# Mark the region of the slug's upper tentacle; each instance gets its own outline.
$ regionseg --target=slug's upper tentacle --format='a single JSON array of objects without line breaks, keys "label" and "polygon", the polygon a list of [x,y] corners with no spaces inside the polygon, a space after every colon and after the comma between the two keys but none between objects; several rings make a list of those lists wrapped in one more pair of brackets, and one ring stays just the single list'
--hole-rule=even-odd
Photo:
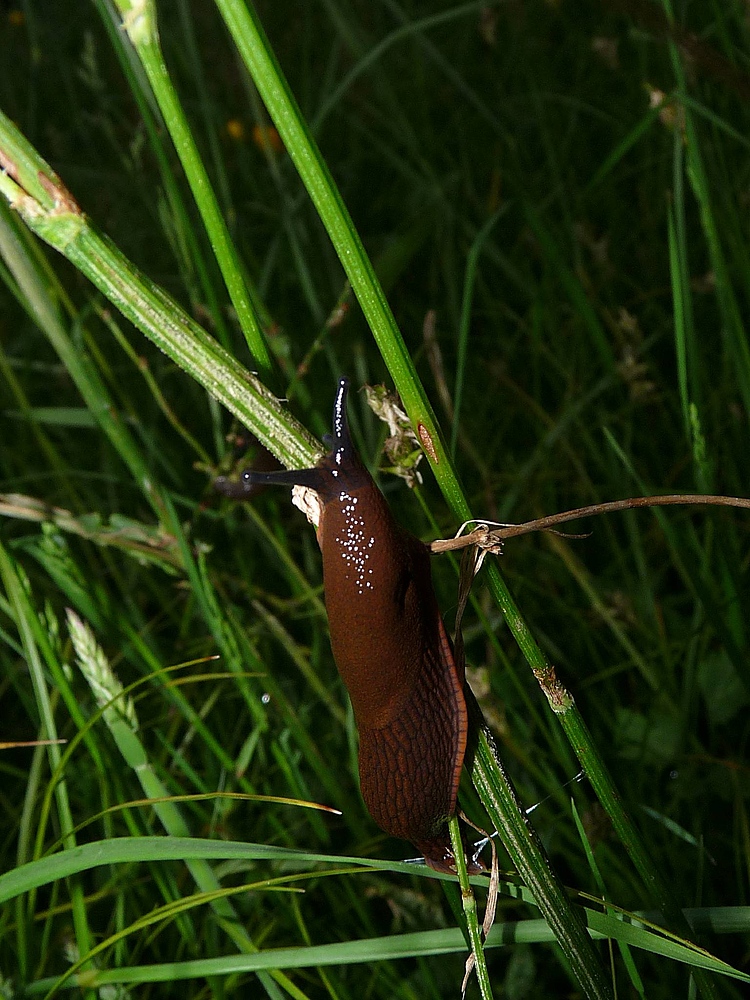
[{"label": "slug's upper tentacle", "polygon": [[231,481],[225,477],[218,477],[214,482],[215,488],[225,496],[235,499],[245,499],[255,485],[299,485],[313,489],[320,494],[324,502],[339,492],[339,483],[345,481],[351,485],[352,476],[360,471],[370,478],[361,462],[352,442],[349,430],[346,410],[349,388],[349,379],[343,376],[339,381],[333,411],[333,432],[330,438],[331,450],[315,467],[299,470],[282,470],[266,472],[249,469],[243,472],[238,482]]}]

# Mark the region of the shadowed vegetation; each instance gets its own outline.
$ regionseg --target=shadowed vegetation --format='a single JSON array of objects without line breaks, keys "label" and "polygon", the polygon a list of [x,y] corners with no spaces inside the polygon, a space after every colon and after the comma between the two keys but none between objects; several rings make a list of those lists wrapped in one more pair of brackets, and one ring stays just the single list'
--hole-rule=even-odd
[{"label": "shadowed vegetation", "polygon": [[[79,958],[104,972],[133,967],[133,997],[459,997],[466,947],[395,936],[456,926],[461,919],[458,889],[401,869],[342,871],[317,856],[403,861],[411,849],[379,832],[358,796],[354,719],[330,653],[316,537],[282,489],[260,492],[251,504],[231,504],[213,491],[212,479],[264,459],[240,422],[130,323],[68,262],[31,235],[3,198],[0,207],[0,691],[2,743],[60,737],[68,746],[0,749],[1,872],[78,844],[132,837],[132,853],[47,877],[0,907],[0,979],[40,996]],[[494,3],[258,2],[259,18],[381,281],[475,517],[507,522],[632,495],[698,491],[748,497],[750,101],[747,4],[630,1]],[[356,388],[392,380],[320,219],[214,4],[169,0],[157,6],[164,57],[227,229],[269,355],[267,364],[215,255],[144,72],[109,4],[28,3],[0,7],[0,108],[55,171],[89,217],[140,270],[279,397],[311,435],[327,434],[337,376],[351,376],[350,420],[360,452],[373,471],[393,464],[382,452],[387,432]],[[576,703],[654,862],[683,907],[697,908],[695,941],[738,969],[746,962],[748,915],[748,883],[748,515],[740,510],[674,508],[614,514],[570,527],[593,533],[582,541],[548,535],[509,540],[498,567],[524,618]],[[468,675],[524,806],[566,886],[634,912],[656,906],[587,780],[566,786],[580,766],[493,598],[483,570],[464,621]],[[518,937],[486,953],[496,997],[571,996],[578,989],[533,907],[502,892],[497,919]],[[682,997],[689,989],[688,967],[652,951],[644,933],[643,950],[596,945],[623,996]],[[424,460],[420,487],[383,472],[378,479],[399,521],[424,540],[453,534],[458,521]],[[293,849],[301,856],[156,854],[165,835]],[[457,562],[445,554],[432,560],[435,587],[450,632],[457,603]],[[293,949],[282,971],[245,972],[220,962],[276,948]],[[318,802],[342,811],[339,815],[217,792]],[[467,780],[460,803],[480,825],[490,822]],[[148,968],[192,961],[196,971],[155,980]],[[741,997],[744,986],[717,976],[714,996]],[[107,687],[107,660],[132,702]],[[246,885],[248,890],[191,902],[190,896]],[[308,958],[307,945],[343,945]]]}]

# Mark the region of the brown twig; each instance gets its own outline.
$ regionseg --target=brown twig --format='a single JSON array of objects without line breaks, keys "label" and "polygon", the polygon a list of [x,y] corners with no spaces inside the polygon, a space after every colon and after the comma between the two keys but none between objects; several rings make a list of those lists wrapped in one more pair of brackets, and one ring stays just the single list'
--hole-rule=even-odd
[{"label": "brown twig", "polygon": [[516,525],[506,525],[491,529],[487,523],[465,535],[449,539],[439,539],[432,542],[429,547],[433,553],[453,551],[474,545],[496,551],[506,539],[539,531],[551,531],[559,524],[585,517],[642,507],[678,505],[715,505],[750,509],[750,499],[715,495],[696,495],[678,494],[647,497],[637,497],[586,506],[536,519]]},{"label": "brown twig", "polygon": [[33,747],[53,745],[62,745],[68,743],[67,739],[62,738],[60,739],[50,739],[27,741],[22,741],[0,742],[0,750],[28,747]]}]

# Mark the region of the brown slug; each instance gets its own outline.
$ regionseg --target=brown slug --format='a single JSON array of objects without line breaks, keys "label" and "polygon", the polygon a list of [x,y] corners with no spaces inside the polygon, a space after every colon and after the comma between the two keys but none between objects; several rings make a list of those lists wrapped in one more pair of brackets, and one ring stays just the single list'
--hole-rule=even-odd
[{"label": "brown slug", "polygon": [[348,379],[340,379],[334,407],[332,449],[314,468],[296,471],[244,472],[238,484],[220,478],[215,485],[225,495],[241,499],[257,484],[297,484],[312,488],[323,504],[317,535],[323,558],[324,590],[334,659],[350,695],[360,739],[359,766],[362,795],[372,817],[386,833],[412,841],[433,869],[452,872],[456,869],[446,822],[456,809],[458,787],[466,749],[468,723],[463,671],[457,666],[432,587],[429,548],[395,522],[386,501],[354,449],[349,432],[346,411]]}]

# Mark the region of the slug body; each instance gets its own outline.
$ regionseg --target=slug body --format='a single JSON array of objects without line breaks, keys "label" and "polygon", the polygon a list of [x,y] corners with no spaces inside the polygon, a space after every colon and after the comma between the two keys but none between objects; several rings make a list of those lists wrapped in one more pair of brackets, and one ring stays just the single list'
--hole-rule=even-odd
[{"label": "slug body", "polygon": [[218,484],[223,492],[236,496],[255,483],[298,484],[315,489],[323,505],[317,538],[322,552],[325,596],[334,659],[351,698],[360,739],[359,766],[362,795],[372,817],[385,832],[411,841],[436,870],[453,871],[454,862],[446,822],[454,813],[466,747],[468,726],[463,672],[457,667],[433,591],[427,546],[396,523],[384,497],[359,458],[350,439],[346,415],[348,380],[340,379],[334,408],[332,450],[313,469],[267,473],[244,472],[240,485]]}]

